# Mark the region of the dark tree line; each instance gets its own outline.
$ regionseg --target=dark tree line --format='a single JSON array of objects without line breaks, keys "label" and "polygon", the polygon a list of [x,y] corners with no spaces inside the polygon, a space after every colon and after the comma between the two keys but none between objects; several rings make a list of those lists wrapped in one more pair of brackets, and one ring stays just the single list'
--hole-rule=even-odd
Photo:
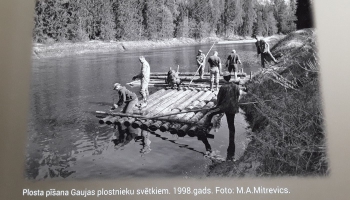
[{"label": "dark tree line", "polygon": [[268,1],[256,0],[37,0],[35,8],[35,24],[33,38],[35,42],[50,42],[100,40],[147,40],[162,39],[178,37],[188,37],[198,39],[210,36],[216,36],[229,37],[234,35],[249,36],[254,34],[267,36],[278,33],[286,34],[296,29],[296,22],[297,0],[272,0]]}]

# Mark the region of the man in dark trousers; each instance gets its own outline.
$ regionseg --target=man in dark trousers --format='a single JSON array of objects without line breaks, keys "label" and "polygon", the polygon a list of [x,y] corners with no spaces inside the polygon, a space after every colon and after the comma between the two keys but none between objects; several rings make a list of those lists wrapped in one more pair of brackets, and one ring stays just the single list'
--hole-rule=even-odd
[{"label": "man in dark trousers", "polygon": [[202,50],[199,50],[197,55],[196,57],[197,65],[199,69],[198,69],[201,80],[202,79],[204,78],[204,74],[205,62],[205,56],[202,52]]},{"label": "man in dark trousers", "polygon": [[238,66],[238,64],[242,64],[241,63],[239,56],[234,49],[233,51],[232,49],[232,53],[228,56],[226,63],[226,67],[228,68],[228,72],[230,72],[230,74],[233,70],[234,75],[234,79],[237,80]]},{"label": "man in dark trousers", "polygon": [[272,60],[276,64],[278,63],[276,59],[274,57],[270,51],[269,45],[264,39],[260,39],[260,41],[256,35],[253,37],[258,41],[255,44],[257,48],[257,55],[258,57],[260,53],[261,55],[261,64],[262,68],[265,68],[265,62],[271,61]]},{"label": "man in dark trousers", "polygon": [[114,90],[118,91],[119,97],[117,103],[115,97],[113,100],[113,104],[112,111],[120,106],[122,106],[125,102],[125,105],[122,112],[125,113],[133,113],[133,110],[136,104],[138,104],[138,99],[136,94],[128,90],[120,84],[119,83],[115,83],[113,89]]},{"label": "man in dark trousers", "polygon": [[210,88],[213,92],[213,86],[215,81],[216,86],[216,90],[220,89],[219,88],[219,80],[221,72],[222,67],[221,60],[218,56],[218,52],[216,50],[213,55],[209,57],[208,62],[210,65],[210,69],[207,70],[210,72],[210,80],[211,80],[210,84]]},{"label": "man in dark trousers", "polygon": [[238,101],[239,103],[240,96],[243,92],[240,88],[238,84],[235,82],[230,82],[231,76],[230,72],[225,72],[224,75],[224,79],[228,82],[224,85],[222,85],[218,93],[217,98],[217,104],[214,110],[214,111],[209,114],[208,121],[205,123],[209,123],[214,115],[222,113],[225,113],[227,120],[228,127],[229,131],[229,145],[227,151],[227,159],[225,160],[233,160],[234,162],[235,148],[235,128],[234,121],[235,115],[239,110],[239,106]]}]

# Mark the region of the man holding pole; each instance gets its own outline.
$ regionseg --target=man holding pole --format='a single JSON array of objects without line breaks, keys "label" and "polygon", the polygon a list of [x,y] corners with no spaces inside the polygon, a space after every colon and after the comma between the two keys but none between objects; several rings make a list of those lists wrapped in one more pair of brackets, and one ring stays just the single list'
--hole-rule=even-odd
[{"label": "man holding pole", "polygon": [[150,80],[150,66],[149,64],[143,56],[142,55],[139,59],[142,65],[140,74],[137,75],[132,78],[132,80],[141,79],[141,88],[140,93],[143,99],[143,105],[140,105],[143,107],[147,105],[147,99],[149,95],[148,89],[148,85]]},{"label": "man holding pole", "polygon": [[196,57],[197,65],[199,69],[198,68],[200,77],[202,80],[204,77],[205,60],[205,58],[206,57],[202,52],[202,50],[199,50],[197,55]]},{"label": "man holding pole", "polygon": [[228,71],[230,74],[233,70],[234,75],[234,79],[237,80],[238,66],[238,64],[241,64],[240,58],[239,57],[235,50],[232,50],[232,52],[228,57],[226,62],[226,66],[228,69]]},{"label": "man holding pole", "polygon": [[209,57],[208,62],[210,65],[210,69],[207,70],[210,72],[210,80],[211,80],[210,84],[210,88],[213,92],[214,88],[213,90],[214,81],[216,85],[216,90],[220,89],[219,88],[219,80],[221,72],[222,64],[221,65],[221,60],[218,56],[218,52],[216,50],[213,55]]}]

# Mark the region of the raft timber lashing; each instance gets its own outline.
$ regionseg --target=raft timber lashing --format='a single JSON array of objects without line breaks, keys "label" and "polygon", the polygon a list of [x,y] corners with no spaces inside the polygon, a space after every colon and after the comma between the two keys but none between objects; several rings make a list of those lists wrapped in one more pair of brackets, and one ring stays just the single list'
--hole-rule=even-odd
[{"label": "raft timber lashing", "polygon": [[[148,105],[141,109],[139,107],[135,107],[133,114],[117,113],[110,113],[99,121],[102,124],[131,126],[134,128],[140,128],[144,130],[154,131],[159,130],[163,132],[169,131],[172,134],[176,134],[182,137],[188,135],[192,137],[201,135],[207,133],[213,122],[208,124],[206,119],[209,113],[208,110],[199,110],[202,109],[213,108],[216,103],[216,94],[208,89],[197,89],[194,88],[190,89],[161,89],[150,95],[148,101]],[[182,111],[187,111],[189,110],[198,110],[195,112],[190,112],[156,118],[153,117],[157,116],[178,113]],[[148,117],[151,119],[140,118],[140,116]],[[221,118],[214,117],[215,120],[221,120]]]}]

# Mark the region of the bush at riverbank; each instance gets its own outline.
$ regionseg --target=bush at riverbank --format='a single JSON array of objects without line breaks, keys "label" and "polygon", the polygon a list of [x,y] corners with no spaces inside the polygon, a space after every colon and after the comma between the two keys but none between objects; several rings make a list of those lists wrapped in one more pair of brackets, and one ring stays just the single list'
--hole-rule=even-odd
[{"label": "bush at riverbank", "polygon": [[209,167],[208,176],[277,176],[286,175],[290,176],[319,175],[326,175],[328,172],[328,167],[326,155],[325,136],[323,121],[321,94],[319,86],[319,69],[314,30],[308,29],[294,32],[288,35],[277,43],[272,49],[272,53],[279,56],[280,64],[263,70],[254,77],[252,81],[247,84],[248,94],[241,100],[247,102],[259,102],[253,104],[242,106],[245,112],[252,131],[250,135],[251,141],[245,153],[239,160],[234,163],[230,162],[215,164]]}]

